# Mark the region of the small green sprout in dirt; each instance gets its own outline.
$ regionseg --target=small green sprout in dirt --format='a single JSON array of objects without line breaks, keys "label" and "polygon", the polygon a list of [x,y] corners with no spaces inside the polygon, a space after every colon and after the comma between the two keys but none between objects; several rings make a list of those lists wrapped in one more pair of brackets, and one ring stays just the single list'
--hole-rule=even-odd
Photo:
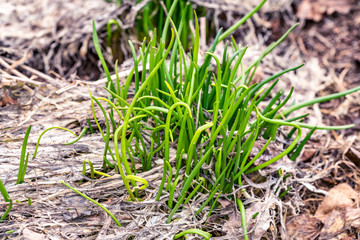
[{"label": "small green sprout in dirt", "polygon": [[10,211],[11,211],[13,202],[8,193],[4,185],[0,179],[0,191],[3,197],[5,202],[9,202],[9,205],[7,209],[2,215],[0,218],[0,223],[2,223],[6,218]]},{"label": "small green sprout in dirt", "polygon": [[[21,153],[19,168],[17,182],[15,183],[19,184],[23,183],[25,175],[29,157],[29,153],[26,154],[27,143],[30,134],[31,128],[31,126],[29,126],[25,134],[25,136],[23,142]],[[26,155],[26,158],[25,156]]]},{"label": "small green sprout in dirt", "polygon": [[4,185],[0,179],[0,191],[3,197],[5,202],[9,202],[10,201],[10,197]]}]

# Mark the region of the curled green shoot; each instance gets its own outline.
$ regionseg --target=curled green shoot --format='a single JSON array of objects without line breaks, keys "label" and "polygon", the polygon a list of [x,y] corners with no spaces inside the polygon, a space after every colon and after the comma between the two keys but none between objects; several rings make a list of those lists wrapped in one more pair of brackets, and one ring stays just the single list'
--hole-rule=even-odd
[{"label": "curled green shoot", "polygon": [[178,107],[181,106],[185,107],[189,114],[189,117],[192,118],[191,111],[190,107],[185,103],[183,102],[177,102],[172,105],[169,110],[166,121],[165,131],[164,136],[165,134],[165,144],[164,148],[165,152],[163,170],[163,175],[162,179],[156,198],[157,202],[160,199],[165,182],[166,177],[167,169],[168,168],[166,163],[169,162],[169,153],[170,145],[169,147],[170,128],[170,123],[172,115],[173,110]]},{"label": "curled green shoot", "polygon": [[173,238],[173,239],[177,239],[182,237],[188,234],[196,234],[201,236],[205,239],[203,240],[209,240],[211,238],[211,234],[207,232],[203,231],[199,229],[189,229],[184,231],[183,231],[180,233],[176,234]]},{"label": "curled green shoot", "polygon": [[107,177],[111,177],[111,176],[105,173],[101,172],[98,171],[94,169],[92,162],[89,160],[87,159],[83,161],[83,168],[82,173],[85,177],[86,173],[86,162],[90,167],[91,180],[92,179],[94,179],[94,174],[95,174]]},{"label": "curled green shoot", "polygon": [[[67,143],[64,144],[66,145],[73,144],[73,143],[78,141],[80,136],[78,137],[74,132],[69,129],[61,127],[60,127],[54,126],[56,127],[51,127],[43,131],[40,135],[36,144],[35,150],[32,158],[34,159],[36,156],[40,142],[41,139],[44,134],[49,131],[53,129],[58,129],[66,131],[72,134],[76,137],[77,137],[76,139]],[[84,134],[85,133],[81,134],[84,135]],[[85,128],[87,129],[86,126]]]},{"label": "curled green shoot", "polygon": [[110,19],[107,23],[107,45],[111,47],[112,35],[112,28],[111,30],[112,25],[116,25],[119,32],[120,30],[121,32],[121,28],[118,22],[114,19]]},{"label": "curled green shoot", "polygon": [[71,141],[67,143],[64,144],[66,145],[70,145],[76,143],[78,141],[87,133],[88,129],[89,128],[85,127],[83,129],[77,138],[72,141]]},{"label": "curled green shoot", "polygon": [[92,162],[89,160],[87,159],[83,161],[83,167],[82,174],[85,175],[86,175],[86,162],[90,167],[91,175],[91,179],[94,179],[94,168]]},{"label": "curled green shoot", "polygon": [[146,179],[133,175],[127,175],[126,178],[128,180],[130,180],[138,182],[143,184],[143,186],[139,187],[138,186],[133,188],[132,191],[135,191],[136,189],[141,190],[146,189],[148,186],[149,185]]},{"label": "curled green shoot", "polygon": [[[118,141],[120,133],[123,129],[123,125],[121,125],[121,126],[117,128],[114,134],[114,145],[115,155],[118,167],[121,177],[132,201],[136,200],[134,195],[131,189],[130,189],[128,177],[127,179],[123,170],[122,166],[123,164],[127,175],[133,175],[126,157],[125,160],[121,157],[120,158],[119,152]],[[129,144],[127,140],[126,139],[126,134],[121,135],[121,144],[122,144],[126,145],[124,147],[126,153],[127,148],[129,148]],[[137,116],[132,118],[128,120],[128,124],[132,123],[131,122],[141,118],[146,117],[146,115],[139,115]],[[134,180],[133,183],[135,183]]]}]

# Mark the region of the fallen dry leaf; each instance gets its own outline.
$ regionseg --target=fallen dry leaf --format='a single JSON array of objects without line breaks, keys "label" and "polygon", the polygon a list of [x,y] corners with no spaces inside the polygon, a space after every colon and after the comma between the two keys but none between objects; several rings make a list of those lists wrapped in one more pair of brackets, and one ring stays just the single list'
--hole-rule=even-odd
[{"label": "fallen dry leaf", "polygon": [[347,208],[339,210],[334,210],[329,213],[324,220],[323,219],[324,224],[318,219],[307,214],[300,215],[293,218],[286,226],[287,234],[288,239],[299,240],[310,240],[314,239],[318,237],[319,240],[346,240],[355,239],[347,234],[347,230],[352,228],[360,230],[360,209],[356,209],[351,207],[347,207]]},{"label": "fallen dry leaf", "polygon": [[328,195],[327,195],[319,206],[314,216],[318,219],[320,219],[324,223],[326,219],[329,214],[334,210],[339,210],[344,209],[347,207],[354,207],[358,203],[360,199],[359,197],[359,193],[357,192],[353,189],[346,183],[342,183],[329,190]]},{"label": "fallen dry leaf", "polygon": [[321,145],[319,142],[314,142],[312,141],[310,145],[309,143],[307,147],[306,145],[300,159],[301,159],[302,163],[303,162],[310,160],[315,154],[320,149]]},{"label": "fallen dry leaf", "polygon": [[359,167],[360,167],[360,152],[354,148],[352,147],[351,146],[345,154],[346,158],[347,157],[355,164]]},{"label": "fallen dry leaf", "polygon": [[345,223],[345,211],[341,211],[336,210],[332,211],[331,211],[324,221],[324,226],[321,231],[320,238],[321,239],[329,239],[333,238],[337,236],[344,231]]},{"label": "fallen dry leaf", "polygon": [[[347,229],[354,228],[359,230],[360,224],[360,209],[356,209],[349,207],[341,211],[335,210],[330,213],[325,220],[324,226],[320,234],[320,240],[337,239],[345,240],[346,239],[353,239],[345,233]],[[343,236],[340,239],[339,236]]]},{"label": "fallen dry leaf", "polygon": [[342,1],[336,0],[303,0],[297,8],[297,17],[304,19],[308,19],[316,21],[320,21],[325,13],[329,14],[330,15],[336,12],[343,14],[347,14],[350,12],[352,4],[352,0],[340,0]]},{"label": "fallen dry leaf", "polygon": [[4,94],[1,101],[1,107],[4,107],[10,104],[13,105],[11,104],[16,104],[17,102],[17,101],[9,96],[7,96],[5,91],[4,90]]},{"label": "fallen dry leaf", "polygon": [[[251,204],[249,208],[246,209],[246,217],[248,226],[248,230],[255,226],[256,227],[252,230],[254,231],[250,233],[251,239],[261,239],[268,230],[270,228],[270,224],[272,220],[271,216],[270,211],[271,206],[275,203],[275,199],[276,198],[272,197],[263,202],[258,202]],[[254,219],[253,216],[258,213],[259,213]]]},{"label": "fallen dry leaf", "polygon": [[293,218],[287,225],[286,227],[287,231],[287,235],[290,239],[303,240],[307,240],[314,239],[319,235],[323,225],[320,220],[317,219],[312,217],[307,214],[303,214]]},{"label": "fallen dry leaf", "polygon": [[229,215],[229,219],[224,225],[223,230],[228,233],[227,234],[231,236],[235,236],[239,234],[239,232],[242,233],[242,226],[240,213],[235,213],[234,211],[230,214]]},{"label": "fallen dry leaf", "polygon": [[228,216],[229,220],[224,224],[223,230],[230,236],[236,236],[240,233],[242,233],[242,227],[240,213],[236,212],[236,208],[234,204],[234,202],[232,202],[226,199],[223,199],[219,198],[218,201],[222,206],[223,207],[220,212],[220,214],[214,215],[209,218],[223,216]]},{"label": "fallen dry leaf", "polygon": [[359,230],[357,231],[360,232],[360,210],[358,207],[357,209],[351,208],[347,208],[346,215],[345,214],[346,222],[346,227],[351,227]]}]

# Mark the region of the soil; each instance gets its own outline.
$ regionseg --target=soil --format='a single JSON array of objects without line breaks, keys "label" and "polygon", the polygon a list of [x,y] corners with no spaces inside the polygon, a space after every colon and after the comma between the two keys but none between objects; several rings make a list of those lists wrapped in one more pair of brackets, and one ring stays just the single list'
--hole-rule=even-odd
[{"label": "soil", "polygon": [[[240,221],[234,206],[224,199],[212,218],[206,220],[206,212],[194,220],[192,205],[176,216],[179,220],[169,224],[164,224],[167,217],[166,197],[157,203],[154,198],[162,173],[161,166],[140,175],[149,180],[150,186],[144,193],[143,203],[128,202],[119,174],[112,173],[113,177],[93,180],[82,174],[82,164],[85,159],[91,159],[96,169],[101,167],[104,147],[99,133],[87,135],[76,144],[67,146],[61,144],[72,139],[68,133],[50,132],[42,139],[37,158],[29,160],[24,184],[15,185],[23,136],[28,126],[33,125],[27,150],[32,154],[39,134],[45,129],[52,126],[68,127],[78,134],[92,116],[87,83],[94,96],[104,96],[102,71],[91,40],[92,32],[91,18],[95,19],[100,36],[104,39],[106,21],[120,15],[125,30],[121,48],[123,53],[119,70],[122,81],[127,76],[131,61],[126,39],[134,39],[132,28],[136,14],[147,1],[137,5],[126,0],[121,7],[99,0],[83,1],[15,1],[6,0],[0,12],[0,177],[11,197],[16,200],[8,218],[0,226],[0,239],[171,239],[177,233],[190,228],[203,228],[212,233],[215,239],[241,239]],[[284,181],[277,181],[272,175],[263,183],[257,179],[247,179],[248,187],[260,188],[263,194],[256,204],[250,202],[246,204],[248,224],[252,239],[360,239],[360,212],[356,206],[359,202],[360,180],[360,92],[313,106],[303,111],[311,113],[308,122],[318,124],[331,125],[356,124],[355,128],[339,131],[316,131],[300,157],[295,163],[284,160],[280,165],[291,176]],[[336,1],[314,0],[296,0],[292,1],[270,0],[264,8],[234,34],[238,41],[249,45],[249,54],[246,61],[251,62],[259,56],[268,44],[278,39],[291,26],[299,20],[300,25],[277,49],[263,60],[256,77],[260,80],[269,75],[305,62],[305,66],[301,70],[288,74],[281,79],[280,87],[288,91],[290,85],[295,86],[295,100],[301,101],[346,90],[360,85],[360,2],[348,0],[337,6]],[[195,5],[206,7],[211,34],[221,27],[226,28],[253,8],[257,1],[244,1],[242,7],[227,0],[219,1],[194,1]],[[105,205],[126,227],[119,229],[103,211],[61,184],[61,179]],[[103,51],[110,68],[114,67],[110,49],[102,42]],[[283,198],[279,199],[273,192],[278,186],[281,191],[291,188]],[[9,204],[0,199],[0,213],[4,212]],[[260,212],[261,218],[251,219],[256,212]],[[278,165],[266,172],[277,170]],[[323,9],[316,12],[308,9]],[[27,205],[30,197],[32,205]]]}]

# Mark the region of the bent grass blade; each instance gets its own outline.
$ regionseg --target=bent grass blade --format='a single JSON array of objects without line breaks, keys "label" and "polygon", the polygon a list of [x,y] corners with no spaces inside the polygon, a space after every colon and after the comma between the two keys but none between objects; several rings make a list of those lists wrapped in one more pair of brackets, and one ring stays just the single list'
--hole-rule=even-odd
[{"label": "bent grass blade", "polygon": [[64,185],[78,194],[91,202],[98,206],[102,209],[108,214],[110,215],[113,220],[114,220],[117,225],[117,226],[122,227],[122,226],[118,220],[116,218],[109,210],[99,203],[89,197],[72,187],[68,184],[61,180],[60,179],[60,183],[64,184]]}]

